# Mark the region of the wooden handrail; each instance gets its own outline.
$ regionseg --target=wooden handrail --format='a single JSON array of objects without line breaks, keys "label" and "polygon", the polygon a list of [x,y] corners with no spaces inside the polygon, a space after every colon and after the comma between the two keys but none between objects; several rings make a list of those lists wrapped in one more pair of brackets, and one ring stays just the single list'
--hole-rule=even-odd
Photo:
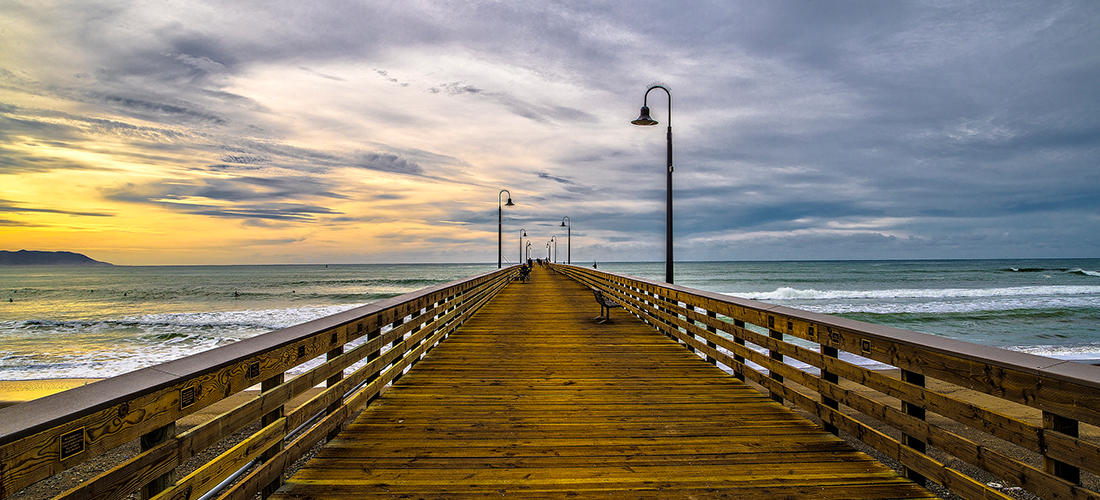
[{"label": "wooden handrail", "polygon": [[[911,479],[933,481],[966,498],[1008,498],[996,487],[984,483],[932,457],[931,447],[1044,498],[1100,498],[1099,492],[1081,487],[1081,473],[1100,474],[1100,439],[1079,437],[1078,423],[1100,426],[1100,367],[1011,351],[703,291],[575,266],[551,265],[559,271],[616,299],[625,309],[712,362],[762,387],[776,400],[789,402],[817,417],[830,432],[845,431],[905,466]],[[928,386],[926,378],[951,387],[968,389],[1041,411],[1041,425],[1022,420]],[[838,358],[839,350],[895,367],[902,373],[897,378]],[[988,448],[955,431],[944,419],[997,439],[1010,446]],[[897,431],[900,438],[882,433],[855,417],[859,413]],[[1035,463],[1027,463],[1002,450],[1015,446],[1033,453]]]},{"label": "wooden handrail", "polygon": [[[259,459],[264,461],[222,496],[247,499],[279,480],[285,468],[363,407],[508,283],[519,272],[516,266],[424,289],[295,326],[271,332],[188,357],[107,379],[40,399],[0,409],[0,498],[140,437],[143,443],[143,453],[57,497],[61,498],[124,498],[141,488],[146,498],[197,498],[243,466]],[[170,472],[184,461],[263,417],[263,428],[186,477],[175,480]],[[206,423],[176,435],[175,421],[263,381],[263,393]],[[324,355],[326,362],[284,383],[282,375],[287,370]],[[283,408],[293,398],[322,383],[327,389],[295,409]],[[290,443],[285,443],[288,433],[311,421]],[[364,342],[343,353],[345,344],[366,337]],[[365,359],[366,364],[345,376],[345,371]]]}]

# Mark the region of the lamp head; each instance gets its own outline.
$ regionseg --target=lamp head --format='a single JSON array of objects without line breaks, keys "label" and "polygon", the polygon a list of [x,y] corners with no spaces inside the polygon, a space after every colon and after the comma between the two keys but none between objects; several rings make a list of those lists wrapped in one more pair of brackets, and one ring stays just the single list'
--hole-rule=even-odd
[{"label": "lamp head", "polygon": [[563,220],[560,227],[566,227],[566,224],[564,220]]},{"label": "lamp head", "polygon": [[522,235],[523,237],[527,237],[527,233],[524,231],[523,230]]},{"label": "lamp head", "polygon": [[515,206],[515,205],[510,197],[510,195],[505,204],[505,206]]},{"label": "lamp head", "polygon": [[658,124],[658,121],[651,118],[650,114],[650,110],[648,106],[643,106],[641,109],[639,118],[630,123],[641,126],[649,126]]}]

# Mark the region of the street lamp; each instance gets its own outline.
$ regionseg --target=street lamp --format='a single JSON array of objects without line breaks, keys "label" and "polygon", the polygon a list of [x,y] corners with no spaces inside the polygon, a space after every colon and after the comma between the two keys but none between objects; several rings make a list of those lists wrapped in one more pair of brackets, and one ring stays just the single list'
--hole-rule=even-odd
[{"label": "street lamp", "polygon": [[551,261],[550,260],[550,244],[549,240],[546,244],[546,248],[548,253],[547,262]]},{"label": "street lamp", "polygon": [[530,250],[532,245],[529,239],[526,245],[526,253],[527,259],[525,259],[525,261],[530,260]]},{"label": "street lamp", "polygon": [[519,230],[519,264],[523,264],[527,261],[524,259],[524,236],[527,236],[527,230]]},{"label": "street lamp", "polygon": [[527,230],[519,230],[519,263],[520,265],[524,264],[524,236],[527,236]]},{"label": "street lamp", "polygon": [[652,85],[645,94],[639,118],[630,123],[642,126],[649,126],[658,124],[658,122],[650,117],[650,110],[646,103],[650,91],[659,88],[668,94],[669,122],[667,130],[667,178],[666,201],[666,279],[666,283],[673,283],[673,192],[672,187],[673,159],[671,113],[672,104],[671,94],[667,88],[661,85]]},{"label": "street lamp", "polygon": [[501,195],[506,192],[508,192],[508,197],[507,202],[502,206],[515,206],[510,196],[510,192],[503,188],[498,194],[498,269],[502,268],[502,214]]},{"label": "street lamp", "polygon": [[567,227],[567,264],[571,264],[571,223],[568,216],[564,217],[562,222],[561,227]]},{"label": "street lamp", "polygon": [[556,236],[551,238],[551,243],[553,243],[553,263],[557,264],[556,258],[557,254],[556,243]]}]

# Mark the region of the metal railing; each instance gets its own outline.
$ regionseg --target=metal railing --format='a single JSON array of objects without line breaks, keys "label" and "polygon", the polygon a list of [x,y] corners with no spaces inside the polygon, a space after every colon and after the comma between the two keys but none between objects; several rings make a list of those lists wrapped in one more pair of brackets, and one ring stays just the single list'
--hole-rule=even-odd
[{"label": "metal railing", "polygon": [[[270,494],[281,482],[285,470],[318,443],[336,435],[343,423],[366,405],[505,286],[519,271],[515,266],[388,299],[314,321],[250,338],[233,344],[0,410],[0,499],[133,440],[140,440],[141,452],[120,465],[56,497],[78,499],[117,499],[141,490],[141,498],[208,498],[241,499]],[[176,421],[259,383],[261,392],[233,409],[184,432],[176,433]],[[183,478],[175,478],[174,469],[211,446],[257,422],[260,429]],[[326,388],[294,409],[285,407],[291,400],[322,384]],[[321,357],[320,364],[287,381],[284,372]]]},{"label": "metal railing", "polygon": [[[924,484],[931,480],[964,499],[1006,498],[1011,489],[1024,489],[1044,499],[1098,499],[1096,488],[1100,460],[1100,367],[988,347],[929,335],[574,266],[551,265],[559,271],[615,299],[630,313],[742,380],[752,382],[777,401],[796,407],[817,418],[825,429],[837,435],[841,430],[901,464],[907,477]],[[981,479],[983,470],[997,480]],[[999,411],[1006,404],[1013,412]]]}]

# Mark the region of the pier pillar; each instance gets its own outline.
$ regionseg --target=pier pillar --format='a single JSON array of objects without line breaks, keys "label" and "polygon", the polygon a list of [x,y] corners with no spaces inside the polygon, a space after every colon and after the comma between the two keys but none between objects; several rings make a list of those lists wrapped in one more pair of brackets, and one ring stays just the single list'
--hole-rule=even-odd
[{"label": "pier pillar", "polygon": [[[268,392],[283,384],[284,380],[284,374],[281,373],[261,382],[261,394]],[[261,417],[261,428],[266,427],[284,416],[284,405],[279,407]],[[281,473],[276,479],[264,487],[261,493],[261,498],[266,498],[273,494],[283,483],[283,477]],[[278,454],[283,448],[283,441],[280,441],[263,452],[260,457],[262,462],[266,462]]]},{"label": "pier pillar", "polygon": [[[391,348],[397,348],[401,342],[403,342],[405,336],[401,335],[394,339],[391,344]],[[399,327],[404,324],[404,317],[396,319],[391,326],[395,329]],[[399,373],[392,378],[391,383],[396,383],[400,379],[403,374]],[[396,365],[400,361],[396,360],[390,366]]]},{"label": "pier pillar", "polygon": [[[366,341],[368,343],[376,339],[381,336],[381,328],[376,328],[367,334]],[[372,362],[380,357],[381,353],[380,349],[368,353],[366,359],[368,363]],[[376,373],[371,375],[366,379],[366,383],[368,384],[378,378],[379,375]],[[380,393],[376,393],[375,395],[370,397],[367,401],[368,405],[376,399]],[[378,370],[379,373],[382,370]]]},{"label": "pier pillar", "polygon": [[[903,369],[901,372],[902,381],[907,382],[920,387],[926,387],[925,375]],[[903,401],[902,402],[902,410],[907,414],[924,421],[926,417],[926,411],[923,407]],[[926,453],[926,443],[906,434],[903,434],[903,444],[921,453]],[[926,485],[927,481],[925,477],[913,470],[906,467],[906,477],[922,486]]]},{"label": "pier pillar", "polygon": [[[784,337],[782,332],[775,330],[774,320],[774,316],[768,316],[769,337],[778,341],[782,342]],[[769,349],[769,357],[778,363],[782,363],[784,359],[783,355],[773,350]],[[782,375],[778,374],[773,370],[769,370],[769,377],[778,382],[783,383],[784,379]],[[770,398],[777,402],[782,403],[783,399],[782,395],[770,390]]]},{"label": "pier pillar", "polygon": [[[707,355],[706,359],[708,363],[714,365],[718,364],[716,358]],[[717,319],[717,313],[713,311],[707,311],[707,317]],[[711,333],[717,333],[717,330],[714,326],[706,326],[706,330]],[[708,340],[707,345],[712,349],[717,350],[717,345],[713,342]]]},{"label": "pier pillar", "polygon": [[[331,350],[326,353],[326,361],[330,361],[338,357],[344,353],[344,346],[341,345]],[[326,380],[326,387],[332,387],[339,383],[344,377],[343,370],[336,374]],[[326,412],[330,415],[339,410],[343,403],[342,397],[328,406]],[[342,429],[339,425],[326,436],[326,441],[333,441]]]},{"label": "pier pillar", "polygon": [[[839,358],[839,352],[838,348],[821,345],[820,349],[823,356],[833,358]],[[823,369],[821,373],[822,379],[827,382],[839,385],[839,376],[836,374]],[[839,404],[837,400],[822,395],[822,404],[834,410],[839,410]],[[839,429],[834,425],[829,423],[823,422],[823,429],[832,434],[838,435]]]},{"label": "pier pillar", "polygon": [[[141,436],[140,441],[140,448],[141,452],[147,451],[175,437],[176,433],[176,423],[173,422]],[[170,486],[175,482],[175,468],[143,486],[140,495],[141,500],[146,500],[152,498]]]},{"label": "pier pillar", "polygon": [[[747,380],[742,368],[745,362],[745,357],[735,354],[734,353],[733,359],[737,362],[737,366],[731,367],[734,372],[734,377],[743,382]],[[735,333],[734,338],[734,342],[742,347],[746,347],[746,340],[739,335]],[[746,325],[744,320],[734,319],[734,325],[739,328],[744,329]]]},{"label": "pier pillar", "polygon": [[[1044,411],[1043,414],[1043,428],[1049,430],[1061,433],[1074,438],[1079,438],[1079,421]],[[1044,456],[1044,467],[1047,472],[1075,484],[1080,485],[1081,481],[1080,469],[1076,467],[1060,461]]]}]

